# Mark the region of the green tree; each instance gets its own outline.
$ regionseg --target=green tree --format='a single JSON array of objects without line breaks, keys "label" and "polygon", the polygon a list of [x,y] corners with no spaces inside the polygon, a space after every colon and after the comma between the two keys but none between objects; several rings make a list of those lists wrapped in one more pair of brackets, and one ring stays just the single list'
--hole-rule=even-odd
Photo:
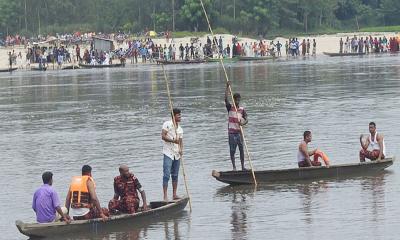
[{"label": "green tree", "polygon": [[[207,25],[202,7],[199,0],[185,0],[180,10],[180,13],[183,20],[187,20],[190,24],[192,30],[196,31],[203,30],[207,30]],[[215,11],[210,7],[211,5],[211,0],[203,0],[204,5],[207,11],[208,17],[210,18],[210,22],[215,13]]]},{"label": "green tree", "polygon": [[387,25],[391,25],[400,24],[400,19],[398,15],[399,15],[400,11],[400,1],[398,0],[382,0],[381,5],[381,9],[380,9],[383,15],[384,19],[384,23]]}]

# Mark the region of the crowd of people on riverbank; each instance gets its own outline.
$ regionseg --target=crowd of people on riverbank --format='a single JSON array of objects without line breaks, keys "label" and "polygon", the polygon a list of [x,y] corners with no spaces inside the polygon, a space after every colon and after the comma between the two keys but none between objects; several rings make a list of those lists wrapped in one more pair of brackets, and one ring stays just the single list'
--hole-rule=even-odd
[{"label": "crowd of people on riverbank", "polygon": [[[6,37],[6,43],[14,45],[25,45],[25,49],[17,54],[13,51],[8,55],[10,64],[23,68],[28,67],[33,64],[45,65],[51,63],[61,66],[63,64],[75,64],[82,63],[95,65],[102,64],[111,64],[114,59],[119,58],[123,64],[127,58],[132,64],[141,63],[153,63],[158,60],[169,61],[181,61],[204,60],[213,58],[260,57],[272,56],[279,57],[283,54],[288,57],[307,56],[315,56],[317,52],[317,39],[303,38],[305,39],[291,38],[287,41],[283,40],[269,41],[265,40],[253,41],[241,41],[234,35],[231,40],[221,36],[213,37],[208,36],[203,42],[197,37],[193,37],[183,42],[172,38],[170,33],[166,35],[167,42],[160,45],[160,39],[153,39],[149,37],[132,39],[128,34],[122,33],[109,34],[83,33],[76,32],[72,34],[56,34],[56,37],[47,36],[45,37],[39,36],[35,39],[42,42],[33,42],[25,37],[19,35]],[[397,52],[399,48],[400,39],[393,37],[359,37],[355,36],[340,39],[339,52],[344,53]],[[116,50],[104,51],[95,49],[93,45],[93,37],[112,40],[117,46]]]},{"label": "crowd of people on riverbank", "polygon": [[19,68],[26,68],[33,64],[39,64],[39,68],[46,68],[50,64],[56,64],[59,68],[64,64],[73,64],[84,63],[93,65],[104,64],[111,64],[113,56],[119,56],[120,50],[113,52],[108,52],[100,50],[94,49],[93,43],[89,44],[89,49],[85,49],[82,56],[81,53],[81,47],[85,45],[76,44],[75,46],[69,47],[62,45],[59,46],[55,45],[44,46],[36,45],[27,48],[25,57],[20,50],[18,54],[13,50],[8,53],[9,63],[10,67],[15,66]]},{"label": "crowd of people on riverbank", "polygon": [[316,51],[317,43],[315,39],[312,40],[312,44],[310,39],[305,39],[301,42],[296,38],[292,38],[291,40],[287,41],[286,42],[285,46],[286,52],[286,56],[297,56],[301,55],[304,56],[312,54],[313,56],[316,55]]},{"label": "crowd of people on riverbank", "polygon": [[122,32],[119,32],[110,34],[90,32],[85,33],[77,32],[72,33],[64,33],[60,34],[56,33],[54,36],[50,35],[42,36],[44,35],[39,35],[34,37],[30,37],[22,36],[18,34],[14,35],[8,35],[3,38],[5,39],[0,39],[5,47],[24,46],[26,47],[30,45],[44,43],[56,40],[60,44],[66,46],[80,44],[90,44],[94,36],[114,40],[120,43],[124,42],[125,40],[129,38],[129,35]]},{"label": "crowd of people on riverbank", "polygon": [[386,36],[380,37],[375,37],[369,36],[365,37],[358,37],[355,35],[351,38],[346,36],[346,39],[340,38],[339,43],[339,53],[364,53],[368,54],[369,53],[398,52],[400,49],[400,37],[391,37],[387,40]]},{"label": "crowd of people on riverbank", "polygon": [[138,58],[144,63],[159,60],[174,61],[179,60],[184,61],[214,58],[232,58],[241,56],[246,57],[258,57],[273,56],[277,57],[282,56],[283,47],[285,47],[287,56],[294,56],[310,54],[312,44],[312,55],[316,55],[316,41],[314,38],[311,44],[310,39],[305,39],[300,43],[296,37],[286,42],[285,46],[279,41],[274,42],[274,41],[261,40],[257,42],[239,42],[237,37],[233,37],[231,46],[229,43],[224,44],[224,39],[220,36],[212,39],[208,36],[205,43],[200,42],[198,38],[191,38],[190,42],[177,44],[173,43],[168,44],[155,44],[151,38],[147,38],[143,40],[138,40],[128,41],[128,48],[126,51],[126,57],[131,59],[131,63],[138,63]]}]

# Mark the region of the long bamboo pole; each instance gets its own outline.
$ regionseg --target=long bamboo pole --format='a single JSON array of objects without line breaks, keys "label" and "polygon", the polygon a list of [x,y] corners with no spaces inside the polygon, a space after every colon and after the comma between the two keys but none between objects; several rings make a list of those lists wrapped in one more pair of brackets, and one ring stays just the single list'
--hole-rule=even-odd
[{"label": "long bamboo pole", "polygon": [[[167,91],[169,102],[169,106],[172,117],[175,130],[175,134],[177,137],[177,129],[178,127],[176,122],[175,121],[175,117],[173,111],[173,105],[169,87],[169,84],[165,69],[163,63],[162,66],[164,77],[166,84]],[[181,161],[180,159],[182,170],[182,172],[184,180],[185,185],[186,193],[189,198],[189,203],[190,211],[192,211],[192,207],[190,194],[189,192],[187,180],[186,176],[185,167],[183,156],[181,156]],[[181,153],[181,151],[182,147],[180,143],[179,145],[179,149]]]},{"label": "long bamboo pole", "polygon": [[[251,169],[253,180],[255,185],[257,185],[257,183],[256,179],[252,162],[248,148],[246,139],[244,133],[243,127],[239,124],[240,128],[241,136],[242,134],[244,144],[248,158]],[[201,5],[207,21],[207,23],[213,39],[214,39],[214,35],[215,36],[210,23],[204,4],[202,0],[200,0]],[[223,59],[221,58],[219,59],[223,69],[225,76],[226,82],[229,83],[229,80],[227,72],[223,62]],[[229,91],[231,95],[232,102],[236,112],[237,112],[237,107],[233,97],[232,89],[230,83],[229,86]]]}]

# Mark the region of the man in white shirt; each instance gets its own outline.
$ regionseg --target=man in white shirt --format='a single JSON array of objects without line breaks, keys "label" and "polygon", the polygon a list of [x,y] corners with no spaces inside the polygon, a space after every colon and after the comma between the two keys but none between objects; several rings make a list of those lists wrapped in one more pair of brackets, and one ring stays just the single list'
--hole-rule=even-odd
[{"label": "man in white shirt", "polygon": [[168,201],[167,192],[169,179],[172,178],[173,195],[173,199],[179,199],[176,193],[177,189],[178,178],[180,162],[183,152],[183,140],[182,142],[183,135],[183,131],[179,123],[181,122],[181,110],[174,107],[173,112],[173,116],[171,120],[164,122],[162,129],[163,151],[163,189],[164,201]]},{"label": "man in white shirt", "polygon": [[[365,162],[366,157],[372,161],[378,160],[376,161],[379,161],[385,158],[386,151],[385,150],[385,145],[384,138],[383,134],[378,133],[376,129],[376,125],[374,122],[370,122],[369,125],[369,130],[370,134],[366,136],[362,134],[360,137],[360,143],[362,148],[360,151],[360,162]],[[368,137],[365,140],[364,137]]]}]

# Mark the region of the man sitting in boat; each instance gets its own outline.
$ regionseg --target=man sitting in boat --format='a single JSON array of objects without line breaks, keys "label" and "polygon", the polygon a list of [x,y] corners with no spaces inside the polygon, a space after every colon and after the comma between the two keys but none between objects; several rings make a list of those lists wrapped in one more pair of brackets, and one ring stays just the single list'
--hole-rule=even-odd
[{"label": "man sitting in boat", "polygon": [[74,220],[86,220],[96,218],[101,218],[105,221],[108,215],[108,208],[101,208],[95,189],[95,182],[92,177],[91,172],[92,168],[88,165],[84,165],[82,168],[82,176],[77,176],[73,177],[70,185],[68,193],[66,199],[66,207],[69,211]]},{"label": "man sitting in boat", "polygon": [[138,195],[138,191],[140,192],[143,203],[143,209],[145,212],[148,208],[145,193],[138,179],[133,174],[129,172],[129,168],[125,165],[121,165],[119,168],[120,175],[114,178],[114,197],[109,203],[109,210],[111,214],[121,213],[125,213],[132,214],[138,211],[140,201]]},{"label": "man sitting in boat", "polygon": [[365,142],[363,133],[360,137],[360,143],[362,148],[359,155],[360,157],[360,162],[365,162],[365,158],[367,158],[373,161],[376,160],[380,160],[385,158],[385,149],[384,136],[376,131],[376,125],[374,122],[370,122],[369,125],[369,131],[370,133],[368,138]]},{"label": "man sitting in boat", "polygon": [[308,150],[308,145],[312,140],[312,136],[311,131],[305,131],[303,135],[303,139],[299,145],[298,148],[297,158],[298,162],[298,166],[301,167],[321,166],[321,162],[318,161],[318,158],[313,161],[311,161],[310,156],[313,156],[318,150],[319,149],[315,149],[311,151]]},{"label": "man sitting in boat", "polygon": [[42,223],[47,223],[57,221],[62,218],[65,222],[70,222],[70,218],[67,213],[67,209],[63,207],[60,207],[60,201],[57,192],[53,189],[52,185],[53,181],[52,176],[54,175],[50,172],[44,172],[42,175],[43,184],[40,188],[35,191],[32,204],[32,207],[36,214],[37,222]]}]

